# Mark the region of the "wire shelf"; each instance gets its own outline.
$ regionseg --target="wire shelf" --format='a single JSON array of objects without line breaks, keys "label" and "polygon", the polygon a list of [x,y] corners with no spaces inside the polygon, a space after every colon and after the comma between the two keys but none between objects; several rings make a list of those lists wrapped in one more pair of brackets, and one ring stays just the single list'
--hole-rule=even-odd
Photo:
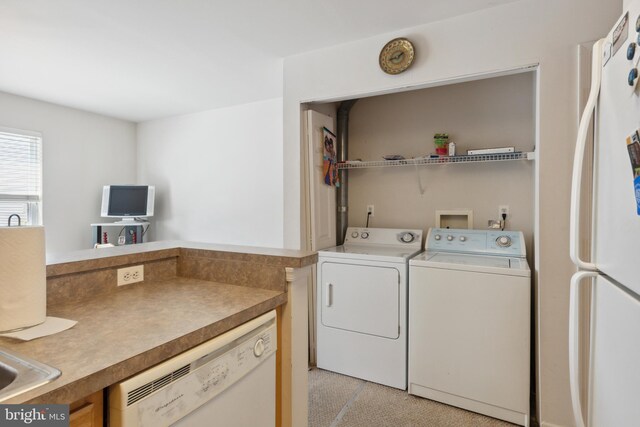
[{"label": "wire shelf", "polygon": [[471,163],[494,162],[524,160],[535,160],[535,152],[515,152],[513,153],[487,154],[473,155],[447,156],[408,159],[396,160],[364,161],[348,161],[337,165],[338,169],[357,169],[383,167],[414,166],[423,165],[441,165],[452,164]]}]

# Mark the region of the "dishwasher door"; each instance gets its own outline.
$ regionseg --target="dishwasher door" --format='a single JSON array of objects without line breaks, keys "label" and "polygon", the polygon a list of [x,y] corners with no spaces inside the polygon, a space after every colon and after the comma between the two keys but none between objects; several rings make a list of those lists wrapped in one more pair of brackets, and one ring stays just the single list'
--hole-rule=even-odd
[{"label": "dishwasher door", "polygon": [[277,347],[276,314],[272,311],[120,383],[110,387],[110,426],[115,427],[148,427],[165,426],[188,427],[214,427],[275,426],[275,396],[275,354]]}]

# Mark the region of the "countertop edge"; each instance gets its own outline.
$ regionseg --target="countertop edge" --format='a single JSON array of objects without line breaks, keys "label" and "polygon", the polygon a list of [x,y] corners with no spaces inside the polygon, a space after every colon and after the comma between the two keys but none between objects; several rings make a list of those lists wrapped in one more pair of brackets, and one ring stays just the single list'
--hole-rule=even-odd
[{"label": "countertop edge", "polygon": [[47,278],[99,269],[115,267],[135,263],[152,261],[181,256],[190,253],[213,258],[244,261],[291,268],[301,268],[317,262],[317,253],[312,251],[295,250],[246,246],[226,245],[177,241],[164,241],[97,249],[87,249],[59,255],[47,255]]},{"label": "countertop edge", "polygon": [[[178,257],[180,254],[180,248],[172,248],[134,254],[117,254],[105,257],[66,262],[57,264],[47,264],[46,271],[47,278],[55,277],[69,274],[80,273],[109,268],[117,267],[133,263],[138,263],[149,262]],[[135,260],[130,259],[135,256]]]}]

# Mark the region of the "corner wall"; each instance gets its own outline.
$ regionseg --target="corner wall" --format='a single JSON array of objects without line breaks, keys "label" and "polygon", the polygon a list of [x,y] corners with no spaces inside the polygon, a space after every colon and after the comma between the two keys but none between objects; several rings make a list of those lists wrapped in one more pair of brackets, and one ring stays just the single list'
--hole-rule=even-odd
[{"label": "corner wall", "polygon": [[152,240],[178,240],[272,247],[282,247],[283,213],[282,98],[264,101],[145,122],[138,124],[138,181],[156,186],[156,199],[155,214],[150,231]]},{"label": "corner wall", "polygon": [[[443,21],[288,58],[284,63],[284,245],[289,248],[299,248],[302,240],[300,103],[314,101],[334,101],[437,84],[452,79],[468,79],[475,76],[539,63],[537,87],[538,109],[536,134],[537,150],[534,225],[536,245],[536,260],[538,335],[538,415],[542,425],[573,426],[568,377],[568,281],[574,269],[568,254],[569,197],[572,156],[577,126],[577,44],[604,36],[614,24],[621,11],[622,1],[580,0],[524,0]],[[402,75],[390,76],[380,71],[377,64],[379,51],[388,39],[404,35],[414,41],[417,52],[414,66]]]},{"label": "corner wall", "polygon": [[100,210],[103,184],[135,184],[136,170],[135,153],[135,124],[130,122],[28,98],[0,92],[0,126],[43,133],[43,223],[45,227],[47,253],[57,253],[90,248],[92,243],[90,223],[101,221]]}]

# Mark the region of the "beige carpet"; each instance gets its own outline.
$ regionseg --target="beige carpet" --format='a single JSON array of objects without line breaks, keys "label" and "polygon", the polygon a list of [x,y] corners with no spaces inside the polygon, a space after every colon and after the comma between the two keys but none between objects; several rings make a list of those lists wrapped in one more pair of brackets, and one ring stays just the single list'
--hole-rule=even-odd
[{"label": "beige carpet", "polygon": [[309,373],[309,427],[375,427],[379,426],[400,427],[428,426],[433,427],[485,427],[514,426],[512,424],[426,399],[413,396],[404,391],[318,369],[312,369]]}]

